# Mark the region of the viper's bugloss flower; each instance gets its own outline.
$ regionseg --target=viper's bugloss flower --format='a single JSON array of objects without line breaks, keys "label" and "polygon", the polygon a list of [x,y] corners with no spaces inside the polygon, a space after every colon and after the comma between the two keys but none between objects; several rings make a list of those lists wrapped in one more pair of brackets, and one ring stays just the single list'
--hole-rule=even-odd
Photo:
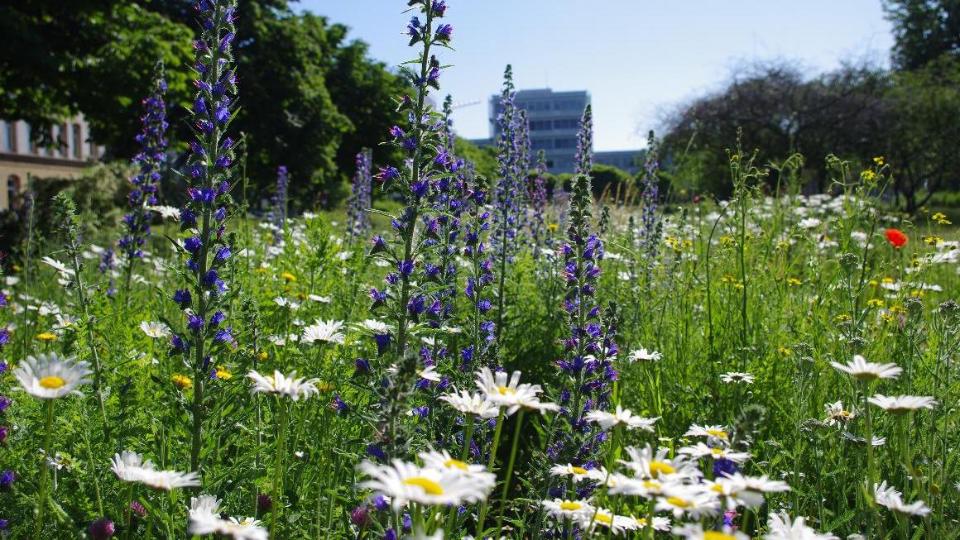
[{"label": "viper's bugloss flower", "polygon": [[287,207],[289,180],[289,174],[286,166],[280,165],[277,170],[277,177],[275,193],[272,198],[272,208],[270,216],[273,229],[274,246],[282,243],[287,215]]},{"label": "viper's bugloss flower", "polygon": [[133,165],[137,168],[137,172],[130,180],[132,188],[128,196],[129,211],[122,220],[125,228],[124,234],[118,242],[118,246],[127,259],[128,270],[133,261],[143,257],[143,248],[150,233],[151,211],[147,208],[158,204],[158,184],[162,177],[165,165],[167,145],[166,132],[168,128],[164,98],[168,87],[163,78],[163,65],[158,63],[152,93],[142,101],[144,113],[141,117],[141,130],[135,138],[140,147],[139,152],[133,157]]},{"label": "viper's bugloss flower", "polygon": [[[372,150],[365,149],[356,155],[356,171],[351,184],[351,194],[347,203],[347,231],[351,239],[365,234],[370,230],[370,223],[368,212],[372,205],[371,190],[372,178]],[[382,241],[382,237],[377,236]]]},{"label": "viper's bugloss flower", "polygon": [[11,489],[16,480],[16,473],[13,471],[8,469],[3,471],[0,475],[0,490],[7,490]]}]

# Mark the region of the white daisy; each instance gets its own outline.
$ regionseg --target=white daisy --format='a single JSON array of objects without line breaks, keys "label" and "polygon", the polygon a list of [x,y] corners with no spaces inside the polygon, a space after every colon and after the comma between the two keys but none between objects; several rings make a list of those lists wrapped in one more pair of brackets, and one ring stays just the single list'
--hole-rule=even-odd
[{"label": "white daisy", "polygon": [[690,480],[699,478],[702,474],[698,468],[686,456],[680,455],[671,458],[667,458],[670,449],[664,448],[659,449],[655,452],[649,444],[643,448],[627,447],[626,452],[630,459],[620,461],[640,479],[652,479],[667,482],[675,479],[679,480],[686,479]]},{"label": "white daisy", "polygon": [[558,405],[540,402],[538,395],[542,390],[539,384],[519,384],[520,372],[515,370],[509,377],[506,372],[499,372],[493,373],[485,366],[477,375],[476,382],[477,387],[485,394],[487,399],[497,405],[506,408],[506,415],[511,415],[521,408],[541,411],[559,410]]},{"label": "white daisy", "polygon": [[830,426],[834,426],[842,424],[844,425],[856,417],[855,411],[852,407],[849,411],[844,409],[842,401],[838,401],[836,402],[825,405],[826,415],[825,423]]},{"label": "white daisy", "polygon": [[75,274],[74,270],[68,267],[63,263],[48,256],[44,256],[40,261],[55,269],[61,276],[61,277],[68,278]]},{"label": "white daisy", "polygon": [[769,514],[767,524],[768,532],[764,537],[765,540],[839,540],[837,536],[828,533],[824,534],[819,533],[806,525],[804,517],[798,517],[792,520],[785,510],[780,512]]},{"label": "white daisy", "polygon": [[332,299],[330,296],[322,296],[314,294],[307,295],[310,300],[318,303],[322,303],[327,304],[331,303]]},{"label": "white daisy", "polygon": [[368,319],[354,326],[360,330],[364,330],[373,334],[379,334],[381,335],[390,333],[391,329],[390,325],[380,320]]},{"label": "white daisy", "polygon": [[390,464],[381,465],[366,461],[358,467],[361,472],[371,478],[358,484],[359,487],[369,489],[376,493],[390,498],[392,507],[398,511],[410,502],[433,506],[447,506],[478,502],[486,499],[492,486],[483,486],[457,471],[446,468],[440,469],[419,466],[399,460],[393,460]]},{"label": "white daisy", "polygon": [[222,519],[219,514],[219,507],[220,501],[210,495],[203,495],[191,499],[191,507],[189,511],[189,534],[202,536],[207,535],[221,535],[231,537],[238,540],[267,540],[268,532],[257,520],[250,518],[236,518]]},{"label": "white daisy", "polygon": [[630,530],[635,530],[639,527],[635,518],[617,515],[607,509],[601,508],[597,508],[593,514],[588,516],[582,516],[580,519],[581,526],[589,530],[595,530],[598,526],[609,529],[612,534],[618,535],[622,532]]},{"label": "white daisy", "polygon": [[643,362],[659,362],[662,358],[662,354],[659,352],[651,350],[647,350],[646,348],[640,348],[640,349],[631,351],[627,356],[627,360],[631,363],[640,361]]},{"label": "white daisy", "polygon": [[432,365],[419,370],[417,373],[419,378],[427,381],[440,383],[441,379],[440,374],[436,372],[436,367]]},{"label": "white daisy", "polygon": [[675,527],[672,531],[674,535],[683,537],[686,540],[749,540],[749,536],[741,532],[726,528],[719,531],[709,530],[705,531],[700,524],[687,524],[682,527]]},{"label": "white daisy", "polygon": [[73,358],[62,359],[55,353],[41,354],[36,357],[28,356],[13,372],[23,389],[32,396],[42,399],[56,399],[70,394],[83,395],[77,388],[81,385],[90,383],[88,376],[92,373],[88,362],[75,362]]},{"label": "white daisy", "polygon": [[686,516],[695,520],[703,516],[712,516],[718,514],[720,507],[720,503],[715,493],[704,490],[699,486],[673,485],[657,501],[655,507],[656,511],[663,511],[672,512],[675,518]]},{"label": "white daisy", "polygon": [[316,386],[318,379],[310,379],[296,378],[296,371],[292,372],[288,377],[276,370],[273,375],[262,375],[256,371],[250,371],[247,375],[253,382],[252,393],[262,393],[286,396],[297,402],[301,398],[306,399],[320,392]]},{"label": "white daisy", "polygon": [[444,469],[469,477],[475,482],[483,487],[492,489],[496,481],[496,475],[487,471],[485,466],[477,464],[471,464],[452,457],[446,450],[439,451],[431,450],[417,454],[425,467],[440,469]]},{"label": "white daisy", "polygon": [[653,425],[659,418],[647,418],[634,416],[632,412],[617,405],[615,413],[609,413],[605,411],[595,410],[588,412],[586,416],[587,421],[598,423],[604,429],[609,429],[617,425],[624,425],[630,430],[639,429],[653,433]]},{"label": "white daisy", "polygon": [[200,486],[200,481],[196,472],[158,471],[150,460],[144,461],[142,455],[129,451],[123,451],[122,453],[116,454],[112,460],[112,470],[121,481],[144,484],[155,489],[167,491],[178,488]]},{"label": "white daisy", "polygon": [[161,338],[165,338],[170,336],[171,332],[168,326],[161,322],[152,322],[144,321],[140,323],[140,330],[149,337],[154,339]]},{"label": "white daisy", "polygon": [[729,440],[729,434],[726,428],[720,425],[707,425],[703,426],[695,424],[688,429],[688,431],[683,435],[687,437],[704,437],[718,439],[725,441]]},{"label": "white daisy", "polygon": [[934,398],[926,396],[914,396],[910,395],[896,396],[886,396],[878,394],[868,398],[868,402],[894,414],[901,414],[914,411],[920,409],[932,409],[936,407],[937,402]]},{"label": "white daisy", "polygon": [[540,503],[551,517],[561,520],[570,518],[578,521],[583,518],[589,519],[595,511],[588,501],[576,501],[557,499],[551,500],[544,500]]},{"label": "white daisy", "polygon": [[147,209],[158,213],[164,219],[172,219],[178,222],[180,214],[180,209],[170,206],[161,206],[147,206]]},{"label": "white daisy", "polygon": [[606,475],[602,475],[596,470],[592,470],[568,464],[566,465],[553,465],[550,470],[551,475],[559,477],[570,477],[575,483],[585,480],[597,480],[602,481]]},{"label": "white daisy", "polygon": [[718,478],[714,483],[716,492],[726,496],[734,502],[747,507],[760,507],[764,502],[764,493],[783,492],[791,490],[789,486],[783,481],[770,480],[767,476],[753,477],[746,477],[739,473]]},{"label": "white daisy", "polygon": [[720,376],[722,382],[729,384],[735,383],[744,384],[752,384],[755,380],[755,376],[749,373],[739,372],[727,372]]},{"label": "white daisy", "polygon": [[709,446],[702,442],[698,442],[696,445],[683,447],[678,450],[678,453],[689,455],[695,458],[699,458],[710,457],[714,459],[724,459],[738,463],[742,463],[750,458],[750,454],[743,452],[737,452],[722,446]]},{"label": "white daisy", "polygon": [[895,364],[891,363],[883,364],[868,362],[863,356],[855,355],[852,361],[845,364],[841,364],[837,362],[831,362],[831,366],[838,370],[846,373],[861,381],[872,381],[879,378],[884,379],[893,379],[898,377],[902,373],[902,369]]},{"label": "white daisy", "polygon": [[324,321],[317,319],[315,324],[304,328],[302,336],[302,341],[308,343],[313,343],[319,341],[341,344],[344,343],[345,336],[342,331],[344,324],[342,321]]},{"label": "white daisy", "polygon": [[295,311],[299,309],[300,304],[284,297],[277,296],[279,297],[274,298],[273,302],[280,307],[290,309],[291,311]]},{"label": "white daisy", "polygon": [[876,503],[887,508],[892,511],[908,515],[925,516],[931,512],[931,509],[925,505],[924,501],[917,501],[908,504],[904,503],[901,493],[894,488],[888,486],[885,480],[875,488],[875,499]]},{"label": "white daisy", "polygon": [[460,391],[456,393],[442,395],[439,399],[448,403],[455,409],[464,414],[471,414],[479,417],[488,419],[497,417],[499,412],[498,406],[487,400],[484,395],[477,393],[472,394],[466,391]]}]

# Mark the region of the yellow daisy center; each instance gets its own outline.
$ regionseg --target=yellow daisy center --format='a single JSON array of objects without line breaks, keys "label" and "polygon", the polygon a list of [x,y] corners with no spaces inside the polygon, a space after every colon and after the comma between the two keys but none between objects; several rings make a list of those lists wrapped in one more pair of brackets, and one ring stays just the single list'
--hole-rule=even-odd
[{"label": "yellow daisy center", "polygon": [[613,516],[608,514],[601,513],[597,513],[595,517],[595,521],[602,523],[606,525],[611,525],[613,522]]},{"label": "yellow daisy center", "polygon": [[500,395],[515,395],[517,391],[513,388],[505,386],[498,386],[497,389]]},{"label": "yellow daisy center", "polygon": [[54,390],[63,387],[66,383],[64,379],[58,376],[48,376],[42,377],[39,381],[40,386],[44,388]]},{"label": "yellow daisy center", "polygon": [[464,471],[468,471],[469,467],[467,463],[456,459],[449,459],[444,462],[444,467],[449,468],[455,468]]},{"label": "yellow daisy center", "polygon": [[659,490],[662,488],[662,484],[658,482],[654,481],[644,481],[643,484],[644,487],[649,490]]},{"label": "yellow daisy center", "polygon": [[673,496],[674,497],[669,497],[665,500],[671,505],[680,508],[687,508],[692,505],[690,502],[682,498]]},{"label": "yellow daisy center", "polygon": [[587,470],[581,467],[577,467],[575,466],[570,469],[573,474],[580,475],[585,475],[589,472]]},{"label": "yellow daisy center", "polygon": [[704,540],[735,540],[734,536],[724,533],[716,531],[706,531],[703,536]]},{"label": "yellow daisy center", "polygon": [[652,461],[649,466],[651,476],[657,477],[662,474],[672,474],[676,472],[675,468],[669,464],[661,461]]},{"label": "yellow daisy center", "polygon": [[404,480],[403,482],[408,485],[415,486],[421,488],[426,494],[438,496],[444,494],[444,489],[440,484],[428,478],[419,476],[417,477],[412,477]]},{"label": "yellow daisy center", "polygon": [[560,509],[566,511],[575,511],[580,510],[583,506],[580,502],[566,501],[562,501],[559,506]]},{"label": "yellow daisy center", "polygon": [[721,448],[716,447],[711,449],[712,454],[715,456],[719,456],[723,455],[724,452],[722,448]]},{"label": "yellow daisy center", "polygon": [[720,484],[713,484],[710,489],[715,492],[720,494],[724,494],[724,489],[722,485]]},{"label": "yellow daisy center", "polygon": [[709,435],[713,437],[723,439],[727,439],[728,435],[724,430],[718,429],[707,429],[706,432]]}]

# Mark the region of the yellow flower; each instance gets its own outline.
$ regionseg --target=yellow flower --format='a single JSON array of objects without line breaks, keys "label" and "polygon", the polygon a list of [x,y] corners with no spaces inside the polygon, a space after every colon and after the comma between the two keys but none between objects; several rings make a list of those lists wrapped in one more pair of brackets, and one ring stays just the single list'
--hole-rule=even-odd
[{"label": "yellow flower", "polygon": [[883,308],[885,304],[884,299],[874,298],[869,300],[868,300],[867,304],[871,307],[879,308]]},{"label": "yellow flower", "polygon": [[883,156],[878,156],[873,158],[873,162],[878,166],[883,166],[885,161]]},{"label": "yellow flower", "polygon": [[790,356],[792,355],[792,351],[789,347],[779,346],[777,350],[780,355],[785,357]]},{"label": "yellow flower", "polygon": [[334,385],[330,383],[323,381],[318,381],[315,386],[321,392],[329,392],[335,389]]},{"label": "yellow flower", "polygon": [[793,277],[789,277],[786,281],[788,285],[793,286],[798,286],[802,284],[802,282],[800,279]]},{"label": "yellow flower", "polygon": [[865,170],[861,172],[861,179],[865,182],[873,182],[877,176],[875,172],[871,170]]},{"label": "yellow flower", "polygon": [[227,368],[223,366],[217,366],[216,377],[222,380],[230,380],[233,376],[231,372]]},{"label": "yellow flower", "polygon": [[922,238],[926,244],[932,246],[937,246],[945,240],[941,237],[935,236],[926,236]]},{"label": "yellow flower", "polygon": [[552,222],[547,224],[548,231],[555,232],[559,229],[559,224],[554,222]]},{"label": "yellow flower", "polygon": [[289,272],[283,272],[280,277],[286,281],[289,282],[296,282],[297,280],[296,276],[293,274]]},{"label": "yellow flower", "polygon": [[951,225],[952,223],[947,217],[946,215],[941,212],[936,212],[931,218],[935,223],[942,225]]},{"label": "yellow flower", "polygon": [[884,284],[891,284],[895,283],[895,280],[891,277],[885,277],[880,281]]},{"label": "yellow flower", "polygon": [[848,322],[852,320],[852,317],[848,314],[839,314],[834,317],[834,321],[837,323],[841,323]]},{"label": "yellow flower", "polygon": [[184,375],[180,374],[176,374],[171,377],[171,379],[174,385],[183,390],[191,388],[193,384],[191,379]]},{"label": "yellow flower", "polygon": [[266,351],[262,351],[257,354],[257,359],[260,361],[266,361],[269,357],[268,353]]},{"label": "yellow flower", "polygon": [[41,341],[48,342],[57,341],[57,335],[51,332],[43,332],[36,335],[36,339]]}]

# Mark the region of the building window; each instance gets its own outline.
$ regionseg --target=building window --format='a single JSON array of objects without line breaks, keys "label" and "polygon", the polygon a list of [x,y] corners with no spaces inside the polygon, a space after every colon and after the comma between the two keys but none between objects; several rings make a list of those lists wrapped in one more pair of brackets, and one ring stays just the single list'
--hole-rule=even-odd
[{"label": "building window", "polygon": [[558,119],[553,121],[553,129],[579,129],[579,119]]},{"label": "building window", "polygon": [[77,159],[81,159],[82,157],[83,140],[82,135],[82,127],[79,123],[75,123],[72,125],[73,135],[73,157]]},{"label": "building window", "polygon": [[550,130],[552,124],[550,120],[534,120],[530,122],[530,131],[543,131]]},{"label": "building window", "polygon": [[575,148],[577,145],[577,140],[574,138],[559,138],[555,140],[555,148]]},{"label": "building window", "polygon": [[20,179],[17,175],[10,175],[7,180],[7,203],[8,209],[14,208],[14,203],[17,199],[20,189],[21,184]]}]

